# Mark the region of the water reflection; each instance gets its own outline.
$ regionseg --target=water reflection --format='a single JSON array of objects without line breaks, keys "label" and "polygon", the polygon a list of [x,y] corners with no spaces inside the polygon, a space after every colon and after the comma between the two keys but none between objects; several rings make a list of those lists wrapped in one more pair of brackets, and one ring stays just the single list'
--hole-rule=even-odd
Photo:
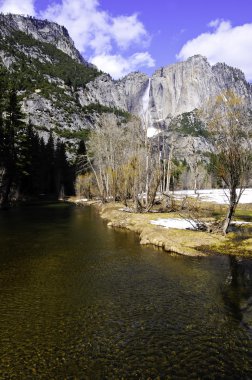
[{"label": "water reflection", "polygon": [[245,260],[238,258],[234,256],[229,256],[229,263],[230,269],[223,291],[223,298],[227,306],[231,309],[233,313],[235,318],[241,322],[248,328],[252,331],[252,260]]},{"label": "water reflection", "polygon": [[115,231],[108,228],[92,208],[78,209],[64,204],[46,205],[13,210],[0,216],[0,309],[0,379],[120,379],[189,379],[252,379],[251,357],[252,353],[251,335],[248,328],[251,308],[251,279],[252,269],[250,261],[240,261],[220,256],[200,259],[172,256],[161,251],[142,247],[138,243],[136,235],[126,231]]}]

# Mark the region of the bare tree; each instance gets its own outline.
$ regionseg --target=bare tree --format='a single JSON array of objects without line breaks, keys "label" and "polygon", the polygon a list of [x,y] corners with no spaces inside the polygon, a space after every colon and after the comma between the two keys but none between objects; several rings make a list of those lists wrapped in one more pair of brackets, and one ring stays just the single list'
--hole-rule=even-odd
[{"label": "bare tree", "polygon": [[89,140],[87,144],[87,162],[94,175],[101,199],[105,202],[109,199],[115,200],[119,199],[127,205],[127,199],[133,200],[135,211],[146,212],[153,206],[160,181],[159,156],[153,148],[151,141],[147,138],[146,131],[143,127],[141,121],[136,117],[132,116],[130,121],[126,123],[120,122],[116,116],[112,114],[103,114],[100,118],[99,122],[94,130],[90,133]]},{"label": "bare tree", "polygon": [[249,114],[248,110],[240,98],[237,98],[232,92],[227,92],[218,96],[212,107],[212,111],[208,117],[207,121],[207,125],[214,152],[213,158],[215,171],[218,178],[221,179],[227,190],[228,204],[228,208],[226,216],[222,226],[223,233],[226,234],[242,194],[248,184],[249,175],[251,171],[251,127]]},{"label": "bare tree", "polygon": [[111,197],[115,200],[117,189],[117,169],[122,160],[121,153],[123,149],[123,140],[124,128],[118,128],[116,116],[112,114],[103,114],[100,119],[96,129],[91,132],[87,146],[87,160],[91,169],[94,174],[101,199],[105,201]]}]

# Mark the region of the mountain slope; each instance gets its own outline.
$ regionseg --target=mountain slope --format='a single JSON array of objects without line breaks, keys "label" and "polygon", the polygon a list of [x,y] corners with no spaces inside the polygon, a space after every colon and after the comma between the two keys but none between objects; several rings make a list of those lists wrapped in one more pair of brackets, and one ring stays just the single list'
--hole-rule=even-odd
[{"label": "mountain slope", "polygon": [[[92,65],[88,64],[79,53],[65,28],[49,21],[9,14],[11,15],[0,15],[0,63],[8,69],[10,80],[15,80],[15,85],[22,100],[22,109],[33,124],[43,131],[52,130],[61,137],[81,136],[83,130],[92,128],[99,118],[99,114],[105,111],[119,114],[120,117],[132,113],[148,120],[148,126],[160,129],[168,129],[171,119],[203,107],[225,90],[230,90],[243,99],[249,108],[252,108],[252,85],[246,82],[243,72],[221,63],[211,66],[203,56],[190,57],[186,62],[181,62],[158,69],[150,79],[146,74],[136,72],[128,75],[120,80],[115,81],[110,76],[99,71]],[[182,135],[191,127],[181,130]],[[195,118],[188,117],[188,123]]]},{"label": "mountain slope", "polygon": [[33,17],[25,17],[21,15],[8,14],[6,15],[0,14],[1,36],[5,38],[13,36],[13,32],[17,31],[21,31],[38,41],[43,42],[49,43],[53,45],[58,49],[62,51],[68,55],[77,62],[90,66],[90,64],[86,61],[84,59],[75,47],[74,43],[70,37],[66,28],[55,23],[44,20],[39,20]]}]

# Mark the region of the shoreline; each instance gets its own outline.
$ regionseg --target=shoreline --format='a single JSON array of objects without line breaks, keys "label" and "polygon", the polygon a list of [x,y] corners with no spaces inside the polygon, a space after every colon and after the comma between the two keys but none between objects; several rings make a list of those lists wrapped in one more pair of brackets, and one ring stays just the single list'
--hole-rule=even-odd
[{"label": "shoreline", "polygon": [[103,204],[98,201],[93,201],[69,200],[78,205],[85,206],[85,205],[94,206],[98,211],[101,218],[107,221],[108,227],[126,229],[137,233],[139,237],[139,243],[142,245],[152,245],[163,249],[164,251],[181,255],[192,257],[204,257],[216,254],[232,255],[252,258],[252,238],[248,238],[245,245],[231,233],[226,236],[207,232],[184,229],[168,228],[153,224],[149,222],[161,218],[165,218],[169,219],[178,216],[174,213],[151,213],[141,214],[126,212],[119,209],[123,207],[123,204],[111,203]]},{"label": "shoreline", "polygon": [[[100,217],[106,220],[108,227],[121,228],[137,233],[140,245],[152,245],[163,249],[164,251],[181,255],[193,257],[204,257],[208,255],[206,253],[198,249],[199,242],[201,242],[203,237],[201,234],[207,235],[205,233],[200,232],[199,240],[195,238],[195,231],[189,230],[167,229],[161,226],[154,225],[150,223],[150,220],[154,220],[160,218],[160,216],[164,217],[164,213],[148,213],[146,214],[130,213],[119,210],[121,206],[113,204],[107,204],[98,206]],[[209,243],[214,238],[208,236]]]}]

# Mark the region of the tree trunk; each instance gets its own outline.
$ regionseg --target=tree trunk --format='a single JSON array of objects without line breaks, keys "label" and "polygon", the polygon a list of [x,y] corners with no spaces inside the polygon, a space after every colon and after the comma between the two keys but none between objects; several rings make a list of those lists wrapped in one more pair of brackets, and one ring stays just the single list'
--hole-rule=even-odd
[{"label": "tree trunk", "polygon": [[[3,208],[4,209],[9,207],[9,197],[11,190],[12,182],[13,182],[11,177],[8,176],[6,179],[6,182],[3,187],[3,194],[1,204],[1,208]],[[3,182],[5,182],[4,180]]]},{"label": "tree trunk", "polygon": [[237,205],[237,201],[236,188],[234,188],[230,190],[229,206],[227,214],[225,220],[223,224],[222,231],[223,229],[223,234],[226,235],[231,222]]},{"label": "tree trunk", "polygon": [[174,148],[173,141],[170,148],[169,156],[168,157],[167,168],[166,183],[166,187],[165,191],[168,196],[170,189],[171,172],[172,168],[172,164],[173,152]]}]

